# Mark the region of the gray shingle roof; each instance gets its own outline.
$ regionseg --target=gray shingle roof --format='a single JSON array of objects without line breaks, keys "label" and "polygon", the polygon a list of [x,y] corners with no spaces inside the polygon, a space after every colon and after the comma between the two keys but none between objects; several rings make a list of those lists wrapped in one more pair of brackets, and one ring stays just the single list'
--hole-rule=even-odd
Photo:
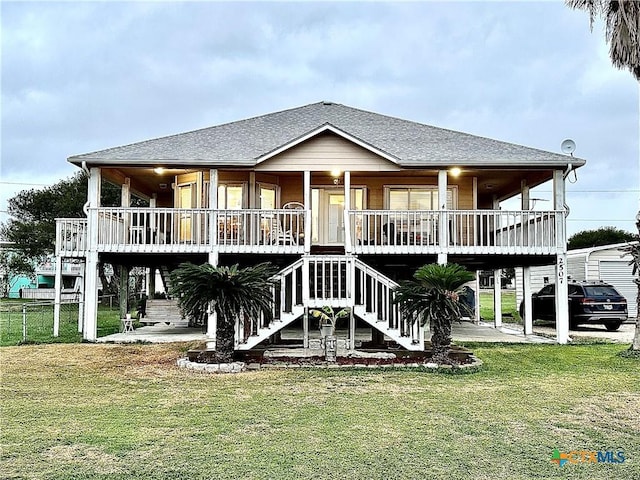
[{"label": "gray shingle roof", "polygon": [[398,164],[409,167],[453,165],[486,167],[495,166],[533,167],[560,166],[571,163],[575,166],[584,165],[584,160],[550,152],[404,120],[329,102],[319,102],[300,107],[198,130],[70,157],[69,162],[79,165],[84,161],[91,165],[142,165],[146,164],[220,166],[253,166],[262,157],[326,125],[332,126],[397,160]]}]

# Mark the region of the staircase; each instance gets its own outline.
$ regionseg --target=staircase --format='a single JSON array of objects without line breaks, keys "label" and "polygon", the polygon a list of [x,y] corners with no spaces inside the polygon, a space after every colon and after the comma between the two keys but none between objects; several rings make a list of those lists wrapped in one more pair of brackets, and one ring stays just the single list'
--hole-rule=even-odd
[{"label": "staircase", "polygon": [[188,321],[183,319],[176,300],[164,299],[148,299],[146,304],[145,317],[140,319],[140,322],[144,324],[153,324],[164,323],[175,326],[188,326]]},{"label": "staircase", "polygon": [[241,318],[236,321],[236,348],[240,350],[249,350],[305,314],[305,308],[319,308],[327,305],[335,308],[352,307],[353,314],[403,347],[408,350],[424,350],[424,332],[419,322],[402,318],[398,306],[393,303],[393,289],[397,284],[382,274],[351,255],[306,255],[284,269],[275,278],[273,320]]}]

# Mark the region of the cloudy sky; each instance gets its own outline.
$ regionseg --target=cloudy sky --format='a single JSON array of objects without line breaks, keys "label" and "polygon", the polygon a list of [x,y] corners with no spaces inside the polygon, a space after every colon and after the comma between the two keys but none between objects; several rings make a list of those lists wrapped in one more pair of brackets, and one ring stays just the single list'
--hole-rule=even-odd
[{"label": "cloudy sky", "polygon": [[[0,220],[6,219],[6,200],[20,190],[51,184],[76,172],[66,160],[69,156],[204,127],[325,100],[424,123],[557,152],[563,139],[570,138],[578,144],[575,154],[589,162],[577,172],[577,182],[568,184],[569,233],[610,225],[632,232],[640,198],[639,138],[639,88],[630,73],[611,68],[601,24],[596,23],[591,34],[587,14],[570,10],[561,2],[321,2],[317,3],[127,2],[1,2],[2,39]],[[547,185],[534,190],[538,208],[551,208],[551,188]]]}]

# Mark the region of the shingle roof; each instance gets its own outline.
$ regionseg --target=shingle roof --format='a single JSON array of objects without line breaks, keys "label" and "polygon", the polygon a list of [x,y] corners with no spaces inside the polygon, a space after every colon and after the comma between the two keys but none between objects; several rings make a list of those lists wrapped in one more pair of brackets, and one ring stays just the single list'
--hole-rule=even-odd
[{"label": "shingle roof", "polygon": [[362,110],[331,102],[320,102],[291,109],[198,130],[70,157],[68,161],[79,165],[84,161],[92,165],[140,165],[161,163],[168,166],[182,164],[209,166],[254,166],[260,158],[317,130],[328,125],[397,160],[398,165],[410,167],[451,165],[470,166],[497,166],[532,167],[561,166],[571,163],[575,166],[583,165],[585,161],[577,158],[427,125]]}]

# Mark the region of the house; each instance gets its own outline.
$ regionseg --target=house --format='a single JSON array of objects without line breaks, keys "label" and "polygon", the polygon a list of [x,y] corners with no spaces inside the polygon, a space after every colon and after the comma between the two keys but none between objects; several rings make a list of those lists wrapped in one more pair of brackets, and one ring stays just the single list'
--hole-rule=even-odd
[{"label": "house", "polygon": [[[522,266],[526,274],[535,265],[556,265],[556,283],[566,286],[565,178],[569,171],[585,164],[581,159],[399,119],[330,102],[320,102],[213,127],[70,157],[69,161],[89,173],[86,218],[57,220],[57,263],[63,258],[79,258],[86,264],[84,326],[84,338],[96,340],[97,268],[99,261],[163,272],[164,276],[182,262],[246,265],[268,260],[281,268],[275,290],[275,320],[247,319],[236,324],[236,348],[248,350],[294,322],[304,330],[304,347],[309,343],[309,308],[327,305],[352,307],[347,344],[353,347],[356,324],[369,326],[379,339],[382,334],[406,349],[423,350],[423,330],[413,319],[401,318],[392,298],[397,279],[409,278],[418,266],[435,262],[457,262],[474,271]],[[553,183],[554,195],[552,210],[529,210],[529,189],[549,180]],[[112,182],[122,187],[121,207],[100,206],[101,182]],[[569,320],[565,301],[559,299],[558,342],[567,342]],[[521,194],[522,210],[501,211],[500,202]],[[131,208],[131,194],[148,200],[148,208]],[[214,337],[216,323],[209,319],[208,336]]]},{"label": "house", "polygon": [[[637,287],[634,282],[633,269],[631,262],[632,258],[630,254],[622,252],[621,248],[629,245],[627,242],[609,245],[599,246],[567,251],[567,270],[569,278],[576,281],[602,281],[612,285],[627,299],[629,318],[635,318],[637,314]],[[555,278],[555,272],[553,266],[540,266],[531,268],[530,274],[531,282],[531,290],[535,292],[542,288],[545,284],[553,282]],[[516,298],[518,305],[523,297],[523,285],[519,280],[516,284]],[[521,275],[516,275],[516,279],[522,279]]]}]

